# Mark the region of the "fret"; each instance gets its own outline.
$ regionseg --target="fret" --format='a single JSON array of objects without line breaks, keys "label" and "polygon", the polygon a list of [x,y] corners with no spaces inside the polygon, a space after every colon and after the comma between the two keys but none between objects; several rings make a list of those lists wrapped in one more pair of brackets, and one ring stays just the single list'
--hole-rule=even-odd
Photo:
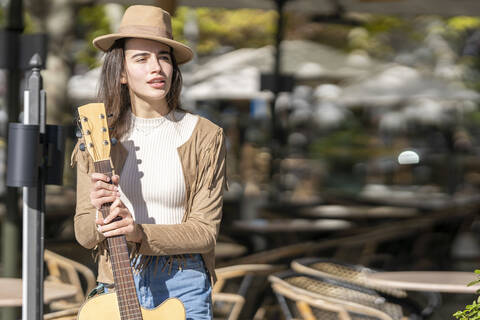
[{"label": "fret", "polygon": [[111,245],[110,248],[123,248],[124,246],[124,244],[118,244],[114,245]]},{"label": "fret", "polygon": [[124,265],[130,265],[130,261],[126,259],[121,259],[123,260],[113,262],[116,263],[114,264],[119,266]]},{"label": "fret", "polygon": [[143,319],[141,314],[137,315],[131,315],[125,314],[121,312],[120,313],[122,319],[135,320],[141,320]]},{"label": "fret", "polygon": [[115,268],[118,270],[122,270],[122,272],[126,270],[132,269],[131,268],[131,266],[129,265],[123,264],[121,265],[115,264]]},{"label": "fret", "polygon": [[125,306],[135,306],[138,304],[134,304],[132,303],[133,304],[128,303],[124,303]]},{"label": "fret", "polygon": [[115,268],[118,269],[126,270],[128,269],[132,269],[131,265],[124,263],[120,264],[116,263],[114,263]]},{"label": "fret", "polygon": [[[115,250],[116,255],[118,260],[116,260],[116,262],[121,263],[129,262],[129,257],[128,252],[122,251],[125,250],[129,250],[126,248],[121,249],[123,250]],[[111,247],[110,249],[112,249]]]}]

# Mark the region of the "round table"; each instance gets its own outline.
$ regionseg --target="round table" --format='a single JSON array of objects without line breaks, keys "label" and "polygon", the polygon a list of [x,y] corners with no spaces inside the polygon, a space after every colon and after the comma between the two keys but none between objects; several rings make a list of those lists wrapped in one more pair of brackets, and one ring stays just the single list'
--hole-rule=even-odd
[{"label": "round table", "polygon": [[246,253],[248,249],[244,246],[239,244],[233,243],[223,242],[219,242],[217,241],[215,248],[215,257],[219,259],[225,259],[238,257]]},{"label": "round table", "polygon": [[[18,278],[0,278],[0,307],[17,307],[22,305],[22,279]],[[73,297],[77,292],[77,286],[49,281],[44,281],[44,303],[48,304],[56,300]]]},{"label": "round table", "polygon": [[315,219],[317,220],[301,219],[254,219],[252,220],[240,220],[234,221],[233,227],[237,230],[261,234],[276,233],[287,233],[308,232],[313,233],[320,232],[346,230],[354,225],[352,223],[347,221],[334,219]]},{"label": "round table", "polygon": [[320,205],[312,207],[308,207],[298,210],[299,215],[307,217],[320,218],[351,219],[390,219],[409,218],[417,216],[419,211],[414,208],[406,208],[386,206],[356,206],[334,205]]},{"label": "round table", "polygon": [[476,293],[477,290],[480,289],[480,285],[467,286],[469,283],[477,279],[476,275],[471,272],[443,271],[405,271],[401,272],[379,272],[368,274],[366,276],[370,283],[387,287],[416,291],[443,292],[454,293]]}]

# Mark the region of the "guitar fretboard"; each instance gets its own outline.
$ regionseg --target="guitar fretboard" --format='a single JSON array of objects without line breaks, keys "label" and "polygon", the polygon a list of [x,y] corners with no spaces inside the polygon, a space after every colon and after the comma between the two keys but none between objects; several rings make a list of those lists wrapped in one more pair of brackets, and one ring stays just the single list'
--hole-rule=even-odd
[{"label": "guitar fretboard", "polygon": [[[110,237],[107,240],[112,266],[115,284],[115,288],[118,302],[120,315],[122,320],[142,320],[142,315],[136,292],[126,239],[124,235],[120,236]],[[112,178],[112,169],[109,160],[100,161],[94,162],[95,172],[102,173]],[[111,203],[106,203],[100,208],[103,218],[107,217],[109,213]]]}]

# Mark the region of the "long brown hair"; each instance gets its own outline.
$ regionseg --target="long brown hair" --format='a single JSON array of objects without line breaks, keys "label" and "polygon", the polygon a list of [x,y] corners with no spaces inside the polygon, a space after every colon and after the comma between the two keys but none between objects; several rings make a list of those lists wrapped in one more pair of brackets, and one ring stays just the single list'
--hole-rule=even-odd
[{"label": "long brown hair", "polygon": [[[128,85],[121,83],[121,76],[125,69],[125,57],[124,48],[126,39],[124,38],[115,41],[111,48],[106,52],[99,82],[98,99],[105,104],[106,111],[109,116],[108,124],[110,128],[110,136],[120,140],[129,130],[131,123],[129,117],[131,104]],[[182,85],[182,76],[172,50],[170,54],[173,68],[172,79],[170,89],[166,96],[169,111],[180,109],[180,96]]]}]

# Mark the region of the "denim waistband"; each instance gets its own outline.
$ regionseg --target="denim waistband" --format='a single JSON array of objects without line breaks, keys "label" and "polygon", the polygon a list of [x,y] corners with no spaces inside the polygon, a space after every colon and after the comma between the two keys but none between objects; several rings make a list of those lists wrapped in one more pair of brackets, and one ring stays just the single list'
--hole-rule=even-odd
[{"label": "denim waistband", "polygon": [[162,272],[168,272],[168,274],[171,274],[172,270],[180,270],[188,268],[197,268],[201,266],[204,267],[203,260],[201,254],[182,254],[178,255],[158,256],[151,256],[139,255],[135,257],[132,261],[132,266],[137,273],[144,272],[148,271],[154,274],[159,271]]}]

